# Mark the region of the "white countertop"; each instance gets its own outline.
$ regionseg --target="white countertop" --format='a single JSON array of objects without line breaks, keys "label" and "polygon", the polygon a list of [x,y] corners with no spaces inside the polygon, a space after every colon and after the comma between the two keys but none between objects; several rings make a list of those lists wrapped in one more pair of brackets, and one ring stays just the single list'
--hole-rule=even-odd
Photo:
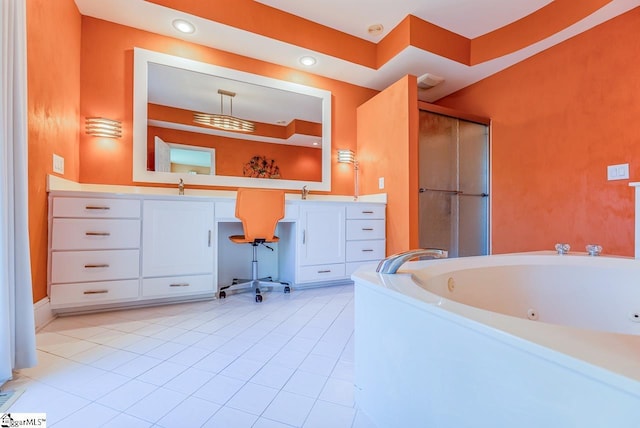
[{"label": "white countertop", "polygon": [[[79,192],[100,193],[134,195],[159,195],[174,196],[178,197],[178,192],[177,185],[172,187],[154,187],[79,183],[53,175],[47,175],[47,192]],[[309,194],[306,200],[313,201],[338,202],[383,203],[387,203],[387,196],[385,192],[380,194],[362,195],[355,202],[353,196],[341,195],[327,195]],[[192,189],[187,187],[184,191],[184,196],[235,199],[237,191],[208,189]],[[287,201],[301,201],[301,193],[286,193],[285,197]]]}]

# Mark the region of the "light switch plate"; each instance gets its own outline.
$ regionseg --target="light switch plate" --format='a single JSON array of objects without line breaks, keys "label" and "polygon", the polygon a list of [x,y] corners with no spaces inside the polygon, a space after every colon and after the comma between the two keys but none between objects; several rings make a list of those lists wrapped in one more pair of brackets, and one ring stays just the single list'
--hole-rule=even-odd
[{"label": "light switch plate", "polygon": [[620,180],[629,179],[629,163],[623,164],[611,165],[607,167],[607,179],[611,181],[612,180]]},{"label": "light switch plate", "polygon": [[54,154],[53,155],[53,172],[61,174],[64,174],[64,158],[61,156]]},{"label": "light switch plate", "polygon": [[384,189],[385,184],[384,183],[384,177],[379,177],[379,189]]}]

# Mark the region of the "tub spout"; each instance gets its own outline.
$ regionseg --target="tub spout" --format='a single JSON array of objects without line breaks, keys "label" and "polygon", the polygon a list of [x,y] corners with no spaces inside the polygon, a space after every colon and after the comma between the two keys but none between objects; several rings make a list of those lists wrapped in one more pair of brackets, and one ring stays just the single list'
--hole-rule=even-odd
[{"label": "tub spout", "polygon": [[376,272],[383,274],[395,274],[400,267],[406,262],[412,259],[420,257],[428,257],[437,259],[442,258],[448,258],[448,251],[440,249],[416,249],[392,255],[382,260],[377,267]]}]

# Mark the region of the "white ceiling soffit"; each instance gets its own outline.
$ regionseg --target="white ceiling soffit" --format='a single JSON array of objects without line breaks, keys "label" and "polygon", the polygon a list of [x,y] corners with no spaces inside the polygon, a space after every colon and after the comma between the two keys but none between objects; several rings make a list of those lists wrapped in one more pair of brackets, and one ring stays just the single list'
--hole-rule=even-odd
[{"label": "white ceiling soffit", "polygon": [[[483,35],[526,16],[549,4],[553,0],[530,0],[524,1],[502,0],[410,0],[375,1],[367,0],[333,0],[311,1],[287,0],[254,0],[260,3],[270,6],[360,38],[376,41],[383,37],[408,15],[413,15],[426,21],[468,38],[473,38]],[[385,30],[378,36],[370,36],[367,31],[369,26],[375,24],[382,24]]]},{"label": "white ceiling soffit", "polygon": [[[410,74],[417,76],[429,73],[444,77],[444,83],[426,91],[421,91],[420,98],[426,101],[434,101],[476,82],[640,5],[640,0],[614,0],[588,17],[552,36],[517,52],[474,66],[467,66],[414,47],[409,47],[377,70],[259,35],[160,6],[143,0],[75,0],[80,12],[85,15],[223,50],[365,87],[382,90],[405,75]],[[377,11],[377,17],[382,12],[397,8],[397,15],[417,14],[432,23],[470,37],[509,23],[501,20],[511,20],[531,9],[536,10],[550,2],[541,0],[524,2],[514,2],[510,0],[434,0],[435,7],[431,15],[401,8],[427,3],[423,0],[391,2],[372,2],[368,0],[329,0],[321,2],[303,2],[288,0],[264,0],[264,4],[272,4],[278,8],[293,7],[295,3],[321,3],[323,15],[316,18],[309,16],[304,17],[334,28],[347,25],[338,21],[346,17],[353,19],[358,13],[352,15],[349,11],[355,4],[366,3],[364,9]],[[170,24],[176,18],[188,19],[196,26],[196,32],[190,35],[179,34]],[[302,56],[311,54],[318,59],[317,64],[309,68],[302,67],[297,60]],[[527,3],[530,7],[510,8],[509,3]],[[492,7],[503,8],[504,12],[496,13]],[[350,29],[359,32],[358,36],[362,38],[362,30]],[[331,16],[323,11],[332,10]],[[362,23],[354,23],[357,28]],[[335,7],[326,6],[336,3]]]}]

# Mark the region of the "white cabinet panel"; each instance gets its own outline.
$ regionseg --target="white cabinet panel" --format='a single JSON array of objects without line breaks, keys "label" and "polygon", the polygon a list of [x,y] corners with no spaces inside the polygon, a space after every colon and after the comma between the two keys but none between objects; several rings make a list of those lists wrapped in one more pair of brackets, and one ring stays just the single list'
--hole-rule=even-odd
[{"label": "white cabinet panel", "polygon": [[347,206],[347,219],[384,219],[386,206],[382,204],[370,204],[359,203],[355,204],[351,204]]},{"label": "white cabinet panel", "polygon": [[345,277],[345,263],[341,263],[337,264],[331,264],[307,266],[299,267],[299,273],[298,282],[302,283],[309,282],[319,282],[346,278]]},{"label": "white cabinet panel", "polygon": [[91,219],[55,218],[52,225],[51,250],[70,250],[117,249],[138,248],[140,243],[140,221],[136,219]]},{"label": "white cabinet panel", "polygon": [[352,240],[381,239],[385,239],[385,220],[381,219],[368,219],[366,220],[347,220],[346,229],[346,240]]},{"label": "white cabinet panel", "polygon": [[51,306],[54,309],[69,307],[86,306],[116,302],[136,300],[139,293],[139,279],[129,280],[86,283],[60,284],[52,286],[50,294]]},{"label": "white cabinet panel", "polygon": [[140,218],[140,200],[122,199],[94,198],[81,198],[57,197],[53,199],[53,206],[52,211],[53,217],[75,217],[114,218]]},{"label": "white cabinet panel", "polygon": [[56,252],[52,253],[51,283],[61,283],[96,281],[139,278],[139,250],[106,250],[104,251],[76,251]]},{"label": "white cabinet panel", "polygon": [[349,262],[357,261],[378,260],[383,259],[385,255],[385,240],[371,240],[369,241],[347,241],[346,248],[346,261]]},{"label": "white cabinet panel", "polygon": [[215,294],[213,275],[194,275],[192,276],[164,277],[156,278],[147,278],[143,279],[142,292],[143,297],[165,297],[195,293],[212,292],[210,293]]},{"label": "white cabinet panel", "polygon": [[185,201],[167,201],[153,200],[144,202],[143,209],[142,260],[144,277],[212,273],[214,264],[214,245],[216,237],[214,235],[214,217],[213,202]]},{"label": "white cabinet panel", "polygon": [[340,263],[345,263],[345,205],[336,205],[310,204],[300,206],[300,212],[298,248],[299,265],[310,265]]}]

